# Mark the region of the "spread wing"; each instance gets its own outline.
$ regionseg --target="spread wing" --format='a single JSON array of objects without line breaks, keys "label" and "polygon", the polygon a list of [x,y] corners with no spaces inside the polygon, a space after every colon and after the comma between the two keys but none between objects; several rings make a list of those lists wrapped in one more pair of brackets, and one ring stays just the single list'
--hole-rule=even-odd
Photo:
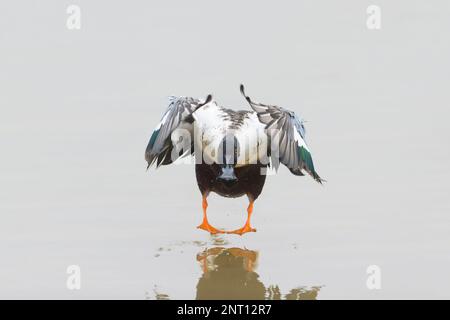
[{"label": "spread wing", "polygon": [[[155,161],[157,167],[170,164],[180,157],[188,154],[182,150],[178,153],[173,154],[174,147],[171,137],[172,133],[177,129],[182,128],[188,130],[191,135],[191,141],[193,141],[192,137],[193,127],[193,120],[192,113],[201,107],[207,104],[212,100],[212,96],[208,95],[206,99],[203,101],[189,97],[177,97],[173,96],[169,97],[169,105],[160,122],[154,130],[151,136],[145,152],[145,158],[149,168]],[[191,155],[194,149],[190,147]]]},{"label": "spread wing", "polygon": [[[323,181],[315,170],[312,158],[311,153],[305,141],[305,129],[302,121],[293,112],[277,106],[258,103],[251,100],[245,93],[243,84],[240,87],[241,92],[257,115],[260,122],[266,125],[265,131],[272,143],[278,141],[278,160],[286,166],[294,175],[304,175],[302,169],[310,175],[319,183]],[[272,146],[272,157],[273,151],[274,146]]]}]

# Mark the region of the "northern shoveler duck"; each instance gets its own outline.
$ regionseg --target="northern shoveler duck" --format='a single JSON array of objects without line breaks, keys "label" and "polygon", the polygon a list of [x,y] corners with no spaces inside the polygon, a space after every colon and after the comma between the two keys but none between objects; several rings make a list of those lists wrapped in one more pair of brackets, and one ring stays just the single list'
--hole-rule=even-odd
[{"label": "northern shoveler duck", "polygon": [[[203,221],[198,227],[213,234],[224,233],[242,234],[257,231],[249,225],[254,202],[261,193],[266,179],[266,169],[271,166],[276,169],[281,162],[295,175],[302,176],[304,170],[319,183],[323,181],[315,170],[311,154],[305,140],[305,132],[304,121],[293,112],[281,107],[254,102],[245,94],[243,84],[239,89],[253,111],[242,110],[237,111],[219,106],[209,94],[204,100],[187,97],[170,97],[170,102],[167,110],[152,134],[145,153],[145,158],[149,167],[156,162],[156,167],[171,164],[179,158],[188,155],[194,155],[196,160],[195,170],[197,182],[202,195]],[[219,230],[209,224],[207,216],[207,197],[211,191],[223,196],[233,198],[247,195],[249,203],[246,222],[243,227],[232,231]]]}]

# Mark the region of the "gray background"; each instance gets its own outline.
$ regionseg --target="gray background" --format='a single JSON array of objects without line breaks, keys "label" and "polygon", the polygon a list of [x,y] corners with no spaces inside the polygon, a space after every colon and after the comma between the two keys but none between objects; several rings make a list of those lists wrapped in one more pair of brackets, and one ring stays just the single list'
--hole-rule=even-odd
[{"label": "gray background", "polygon": [[[283,293],[296,286],[322,286],[318,298],[450,298],[450,254],[449,148],[450,6],[448,1],[258,1],[119,1],[1,1],[0,9],[0,298],[154,298],[154,292],[164,292],[172,298],[194,298],[201,269],[194,256],[217,243],[259,251],[258,272],[263,283],[279,285]],[[269,179],[261,197],[256,203],[253,221],[257,234],[216,238],[194,228],[201,220],[201,197],[196,185],[193,166],[181,165],[145,172],[144,150],[151,133],[165,109],[168,94],[202,97],[211,92],[220,104],[248,109],[237,89],[241,81],[254,99],[290,108],[308,120],[307,137],[319,173],[329,181],[322,187],[309,178],[297,178],[284,169]],[[246,199],[210,198],[210,218],[213,226],[237,228],[245,221]],[[82,269],[82,290],[70,291],[66,288],[66,267],[74,263]],[[366,7],[372,3],[382,7],[382,30],[367,30]],[[370,290],[366,286],[366,267],[373,264],[382,267],[382,290]],[[81,6],[81,30],[66,29],[66,7],[72,3]]]}]

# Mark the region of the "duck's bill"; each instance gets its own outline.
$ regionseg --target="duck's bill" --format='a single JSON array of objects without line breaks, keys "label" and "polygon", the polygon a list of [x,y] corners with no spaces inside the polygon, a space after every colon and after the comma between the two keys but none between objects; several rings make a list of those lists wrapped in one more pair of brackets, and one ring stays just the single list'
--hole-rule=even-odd
[{"label": "duck's bill", "polygon": [[217,178],[218,180],[229,181],[237,181],[237,178],[235,174],[233,166],[228,165],[221,167],[221,175]]}]

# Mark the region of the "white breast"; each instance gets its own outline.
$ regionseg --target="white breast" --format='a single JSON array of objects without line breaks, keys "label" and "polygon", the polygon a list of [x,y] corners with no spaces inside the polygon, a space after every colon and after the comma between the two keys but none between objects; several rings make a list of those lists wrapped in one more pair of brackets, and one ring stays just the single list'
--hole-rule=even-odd
[{"label": "white breast", "polygon": [[261,123],[260,123],[256,114],[253,112],[248,114],[248,118],[245,118],[243,123],[234,133],[239,143],[240,150],[238,156],[237,167],[249,164],[256,164],[258,160],[262,160],[267,153],[267,136],[264,130],[265,126]]},{"label": "white breast", "polygon": [[264,125],[259,122],[256,113],[252,112],[247,115],[237,128],[229,118],[228,114],[213,101],[198,110],[193,115],[195,120],[194,125],[194,138],[195,152],[203,151],[203,161],[207,163],[220,163],[222,159],[218,153],[219,147],[224,137],[228,134],[232,134],[237,138],[239,145],[239,152],[237,162],[237,167],[249,164],[253,164],[266,155],[267,151],[267,137],[264,131]]},{"label": "white breast", "polygon": [[220,144],[227,131],[228,125],[224,119],[225,115],[215,102],[212,102],[202,107],[193,114],[195,120],[194,125],[194,140],[195,152],[203,152],[203,156],[202,161],[209,164],[214,163],[220,163],[217,150],[218,150]]}]

